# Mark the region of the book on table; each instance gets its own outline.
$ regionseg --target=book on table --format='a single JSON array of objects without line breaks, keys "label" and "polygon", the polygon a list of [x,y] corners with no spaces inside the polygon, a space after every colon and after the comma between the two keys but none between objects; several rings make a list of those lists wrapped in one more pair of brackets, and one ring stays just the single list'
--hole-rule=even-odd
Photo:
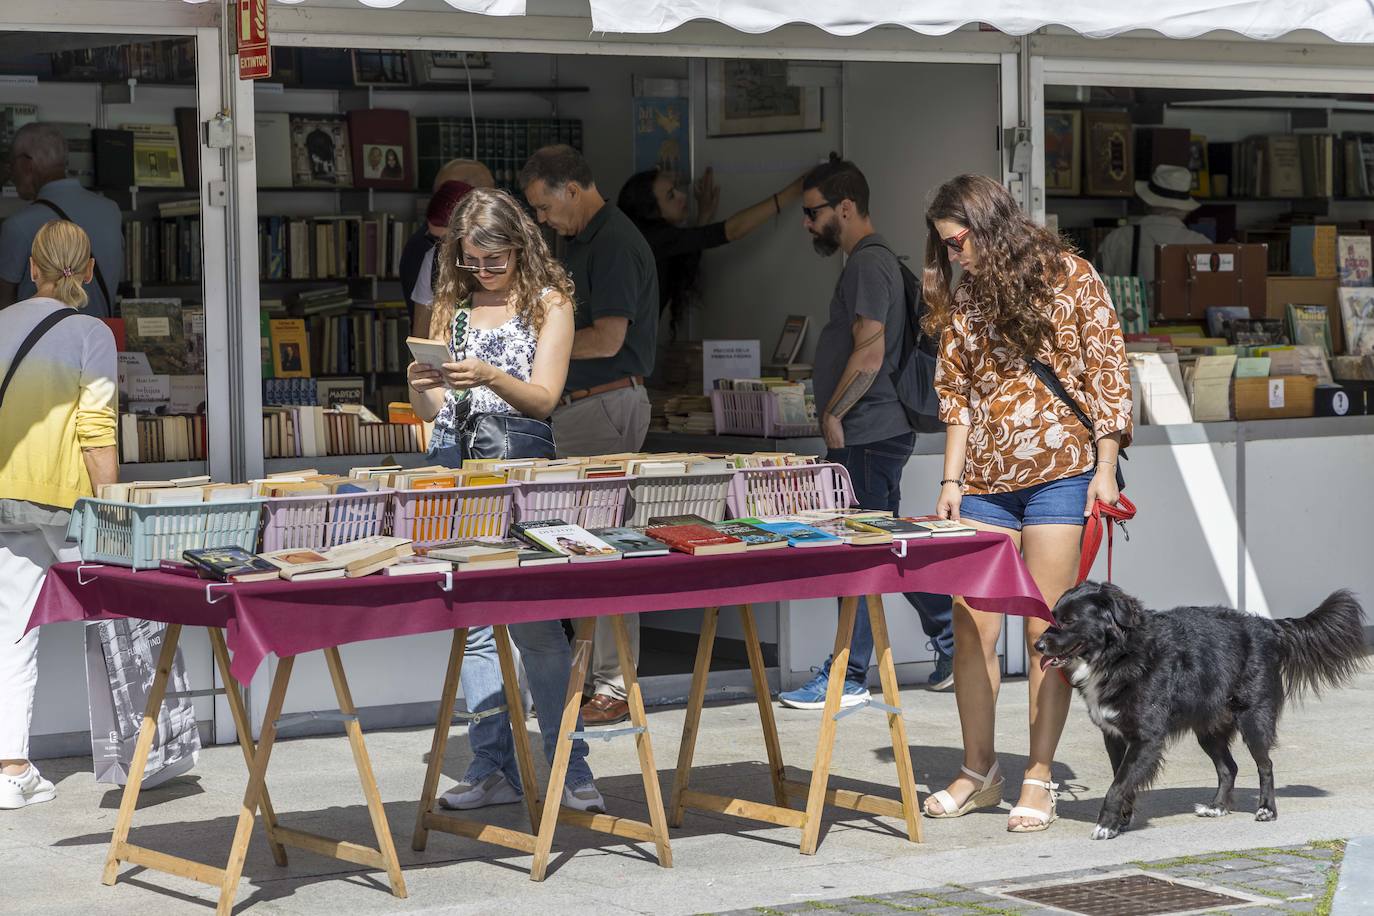
[{"label": "book on table", "polygon": [[454,564],[446,560],[436,559],[426,556],[410,556],[399,559],[394,565],[386,567],[382,573],[387,576],[403,576],[447,573],[454,569]]},{"label": "book on table", "polygon": [[739,538],[726,534],[709,524],[675,524],[647,528],[645,533],[676,550],[698,556],[746,552],[747,544]]},{"label": "book on table", "polygon": [[454,563],[458,571],[470,571],[480,569],[516,568],[519,564],[519,548],[507,542],[494,542],[475,539],[462,539],[432,546],[425,552],[428,557],[440,559]]},{"label": "book on table", "polygon": [[291,548],[259,554],[260,558],[278,568],[280,577],[289,581],[310,581],[326,579],[343,578],[347,575],[346,563],[332,559],[320,551],[306,548]]},{"label": "book on table", "polygon": [[905,519],[931,532],[933,537],[947,537],[970,536],[978,533],[978,529],[953,520],[945,519],[932,515],[927,516],[915,517]]},{"label": "book on table", "polygon": [[647,523],[647,528],[662,527],[680,525],[691,525],[710,526],[714,523],[697,514],[679,514],[679,515],[651,517]]},{"label": "book on table", "polygon": [[779,521],[775,522],[761,521],[758,526],[765,530],[785,537],[791,547],[804,548],[842,545],[844,543],[840,538],[809,525],[796,522]]},{"label": "book on table", "polygon": [[854,519],[847,517],[826,518],[817,518],[806,523],[823,532],[839,538],[843,543],[853,546],[864,546],[876,544],[887,544],[893,542],[893,535],[888,531],[857,527],[851,524]]},{"label": "book on table", "polygon": [[787,537],[765,530],[754,523],[742,520],[728,520],[711,526],[723,534],[737,538],[744,543],[747,551],[753,551],[784,548],[788,546]]},{"label": "book on table", "polygon": [[845,519],[846,526],[858,532],[886,532],[893,540],[919,539],[933,536],[934,532],[928,528],[917,524],[912,520],[907,518],[862,516],[856,518],[852,517]]},{"label": "book on table", "polygon": [[632,527],[610,527],[606,528],[591,529],[591,534],[599,538],[628,558],[632,558],[667,555],[670,551],[664,543],[647,535],[644,529]]},{"label": "book on table", "polygon": [[377,535],[341,544],[323,551],[302,548],[286,549],[258,555],[281,569],[281,577],[291,581],[345,577],[354,578],[365,576],[382,569],[413,553],[410,539]]},{"label": "book on table", "polygon": [[596,562],[622,559],[622,554],[613,547],[581,526],[567,523],[559,518],[540,521],[516,522],[511,527],[512,533],[539,548],[568,556],[571,562]]},{"label": "book on table", "polygon": [[188,549],[183,552],[183,558],[204,578],[225,582],[253,582],[279,578],[280,570],[273,564],[260,558],[242,547],[228,546],[222,547]]}]

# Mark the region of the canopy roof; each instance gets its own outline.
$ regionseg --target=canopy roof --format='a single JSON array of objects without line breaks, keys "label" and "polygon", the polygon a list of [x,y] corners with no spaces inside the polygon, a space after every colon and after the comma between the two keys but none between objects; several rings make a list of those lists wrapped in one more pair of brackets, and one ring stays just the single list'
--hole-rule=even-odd
[{"label": "canopy roof", "polygon": [[1170,38],[1191,38],[1220,30],[1262,40],[1275,39],[1297,30],[1314,30],[1340,42],[1374,42],[1374,0],[1155,0],[1146,4],[1138,0],[975,0],[853,0],[844,4],[829,0],[590,0],[594,30],[605,32],[636,33],[665,33],[695,19],[713,20],[745,33],[763,33],[791,23],[809,24],[835,35],[852,36],[881,25],[899,25],[927,35],[943,35],[971,23],[985,23],[1009,34],[1022,35],[1047,26],[1063,26],[1087,37],[1104,38],[1135,30],[1152,30]]}]

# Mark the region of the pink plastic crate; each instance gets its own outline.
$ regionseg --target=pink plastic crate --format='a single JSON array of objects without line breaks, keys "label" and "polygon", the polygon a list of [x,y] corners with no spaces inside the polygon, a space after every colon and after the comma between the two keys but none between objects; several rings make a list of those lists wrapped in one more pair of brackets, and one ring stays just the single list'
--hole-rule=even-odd
[{"label": "pink plastic crate", "polygon": [[771,468],[744,468],[737,471],[730,485],[728,500],[731,516],[736,518],[787,515],[806,510],[844,508],[854,504],[853,488],[847,469],[837,463]]},{"label": "pink plastic crate", "polygon": [[516,483],[514,516],[516,521],[538,521],[558,519],[587,528],[622,526],[629,487],[636,478],[624,477],[566,481],[521,481]]},{"label": "pink plastic crate", "polygon": [[263,516],[262,548],[264,552],[295,548],[323,549],[360,538],[389,533],[391,491],[267,498],[265,502]]},{"label": "pink plastic crate", "polygon": [[418,548],[445,541],[462,538],[500,539],[508,535],[515,487],[512,483],[480,486],[393,491],[393,531],[394,536],[410,538]]},{"label": "pink plastic crate", "polygon": [[730,434],[760,436],[771,438],[813,437],[820,435],[817,423],[787,424],[780,421],[778,407],[778,399],[769,391],[750,391],[712,390],[710,396],[717,434]]}]

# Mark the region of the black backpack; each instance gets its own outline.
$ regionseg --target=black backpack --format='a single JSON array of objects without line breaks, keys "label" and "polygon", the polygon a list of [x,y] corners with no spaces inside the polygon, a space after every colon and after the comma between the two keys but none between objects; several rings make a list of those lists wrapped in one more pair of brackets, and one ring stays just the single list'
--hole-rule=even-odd
[{"label": "black backpack", "polygon": [[910,425],[916,432],[933,433],[945,431],[945,424],[939,420],[939,404],[934,382],[938,356],[938,342],[924,333],[919,326],[925,311],[921,283],[902,258],[885,244],[876,243],[894,256],[897,260],[903,283],[904,303],[903,341],[898,367],[890,376],[899,402],[905,411]]}]

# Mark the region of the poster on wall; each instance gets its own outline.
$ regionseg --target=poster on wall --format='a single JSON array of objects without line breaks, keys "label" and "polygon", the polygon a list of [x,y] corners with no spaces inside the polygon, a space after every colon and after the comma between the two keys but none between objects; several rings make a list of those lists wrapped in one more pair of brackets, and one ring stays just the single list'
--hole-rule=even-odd
[{"label": "poster on wall", "polygon": [[1081,192],[1080,150],[1081,146],[1081,111],[1046,109],[1045,114],[1045,189],[1048,194],[1076,196]]},{"label": "poster on wall", "polygon": [[713,60],[707,62],[707,135],[713,137],[817,131],[822,128],[821,87],[797,87],[788,84],[788,66],[786,61],[734,60]]},{"label": "poster on wall", "polygon": [[639,172],[655,168],[688,178],[692,175],[689,125],[690,107],[688,98],[660,98],[638,97],[634,99],[634,171]]}]

